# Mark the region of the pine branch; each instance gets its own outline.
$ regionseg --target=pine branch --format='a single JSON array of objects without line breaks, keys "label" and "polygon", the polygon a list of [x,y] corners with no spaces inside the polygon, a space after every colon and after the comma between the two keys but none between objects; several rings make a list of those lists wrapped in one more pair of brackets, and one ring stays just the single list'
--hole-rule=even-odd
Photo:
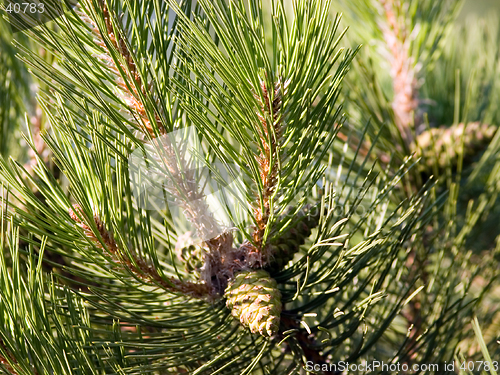
[{"label": "pine branch", "polygon": [[[65,353],[105,353],[106,359],[93,361],[102,373],[139,371],[180,371],[225,373],[263,371],[280,374],[285,366],[298,368],[305,353],[311,360],[326,364],[328,355],[358,359],[370,349],[393,353],[398,344],[386,343],[388,337],[405,340],[406,328],[395,318],[408,296],[401,293],[412,288],[405,262],[409,244],[419,243],[417,227],[423,222],[420,198],[404,203],[398,194],[399,184],[409,166],[408,160],[376,176],[368,162],[372,148],[354,151],[351,163],[344,163],[348,148],[333,146],[342,109],[335,104],[353,54],[337,51],[338,39],[335,35],[338,19],[331,24],[323,7],[329,2],[297,0],[290,19],[278,1],[268,28],[264,26],[260,2],[199,0],[194,15],[179,8],[180,32],[174,39],[176,64],[167,59],[167,2],[123,3],[125,17],[120,22],[112,10],[123,6],[109,1],[92,10],[102,31],[95,45],[72,14],[59,23],[64,32],[60,34],[40,34],[60,49],[62,70],[58,71],[33,62],[47,77],[56,93],[47,93],[47,102],[55,103],[50,119],[54,135],[45,139],[70,184],[69,194],[44,168],[37,171],[40,181],[20,181],[22,167],[0,160],[0,177],[28,208],[25,213],[18,207],[16,220],[30,234],[29,247],[46,240],[47,248],[75,260],[66,267],[89,280],[96,276],[104,281],[85,296],[91,325],[71,320],[67,327],[81,327],[97,336],[89,339],[62,340],[55,350]],[[170,252],[172,221],[164,211],[156,215],[140,210],[132,199],[126,164],[131,145],[141,144],[126,128],[132,123],[118,114],[125,101],[145,139],[150,139],[157,163],[170,179],[168,187],[202,235],[211,231],[209,214],[204,207],[191,207],[189,201],[202,198],[179,148],[163,144],[159,137],[187,122],[195,124],[202,144],[225,163],[235,163],[247,179],[247,187],[258,189],[257,197],[248,192],[248,220],[238,225],[239,231],[227,232],[208,240],[198,283],[185,282]],[[223,297],[227,284],[242,271],[254,272],[280,255],[273,247],[281,239],[288,247],[277,272],[261,280],[289,306],[289,313],[318,312],[313,332],[327,331],[322,353],[302,328],[293,340],[293,358],[289,353],[279,354],[272,341],[250,335],[231,322],[228,309],[220,304],[208,305],[182,295]],[[314,200],[328,211],[299,229],[280,214],[291,204],[298,216],[306,200]],[[100,215],[85,214],[76,206],[70,213],[74,223],[68,224],[69,195],[76,201],[100,205]],[[454,306],[427,319],[433,324],[449,318],[450,336],[454,335],[452,317],[461,310]],[[27,183],[33,183],[47,199],[43,204],[27,192]],[[97,47],[105,56],[99,61],[112,64],[106,71],[87,51],[95,52]],[[54,306],[68,307],[72,297],[54,295]],[[156,326],[162,331],[141,337],[141,327]],[[245,314],[244,324],[254,330],[260,322]],[[439,271],[436,286],[453,280]],[[73,319],[81,313],[68,309],[58,313]],[[260,311],[265,307],[257,291],[252,296]],[[85,357],[70,363],[69,369],[82,368]],[[31,338],[29,343],[54,338],[54,334]],[[125,331],[115,320],[138,326]],[[274,76],[287,78],[286,83],[267,82]],[[244,291],[260,285],[250,285],[237,296],[249,303]],[[301,254],[292,265],[287,262],[301,247]],[[174,76],[168,84],[158,83],[172,72]],[[359,348],[356,332],[364,322]],[[131,273],[140,283],[126,282]],[[109,101],[111,89],[121,92]],[[270,30],[271,46],[263,31]],[[304,238],[293,238],[296,228]],[[450,291],[449,301],[460,297]],[[288,81],[293,90],[285,96]],[[319,223],[314,239],[308,238]],[[67,351],[67,341],[77,347]],[[429,335],[417,343],[423,347]],[[156,102],[163,94],[168,100]]]},{"label": "pine branch", "polygon": [[413,134],[411,128],[414,122],[414,116],[419,104],[418,98],[417,71],[414,60],[410,53],[410,36],[403,19],[397,16],[402,9],[402,4],[400,0],[379,0],[384,10],[384,14],[386,22],[381,24],[388,51],[390,55],[391,72],[394,95],[392,103],[392,107],[394,111],[396,124],[408,148],[413,140]]},{"label": "pine branch", "polygon": [[[97,56],[104,61],[115,76],[115,83],[119,87],[123,97],[131,110],[138,115],[142,124],[142,128],[152,137],[156,136],[156,130],[154,129],[148,116],[148,112],[142,100],[147,94],[148,89],[144,83],[141,77],[131,53],[128,48],[127,43],[122,35],[120,30],[115,31],[109,10],[105,0],[98,0],[99,9],[102,13],[105,30],[113,48],[118,52],[124,61],[119,60],[117,65],[110,52],[99,27],[95,21],[86,14],[82,12],[78,13],[81,18],[92,26],[92,31],[94,35],[96,44],[102,48],[107,53]],[[155,115],[156,128],[160,135],[167,132],[159,116]],[[127,79],[126,82],[122,77],[121,71],[125,74]]]},{"label": "pine branch", "polygon": [[103,223],[97,215],[94,215],[93,220],[96,226],[102,241],[95,235],[91,228],[82,219],[84,215],[80,205],[74,205],[70,212],[70,216],[83,230],[88,239],[96,246],[104,251],[123,267],[129,270],[137,277],[151,284],[158,285],[167,291],[174,292],[179,292],[185,295],[202,299],[209,299],[214,298],[213,292],[208,285],[189,282],[182,282],[173,278],[168,281],[164,280],[153,266],[147,264],[143,259],[133,255],[133,259],[128,259],[120,250],[114,239],[112,234],[107,231]]},{"label": "pine branch", "polygon": [[280,151],[284,129],[283,128],[283,118],[282,107],[283,97],[286,93],[289,81],[283,82],[279,79],[274,85],[272,94],[269,92],[266,86],[266,82],[262,80],[260,83],[261,94],[254,93],[254,97],[258,102],[260,106],[258,116],[262,126],[257,127],[257,131],[260,137],[260,141],[263,148],[260,154],[256,159],[258,164],[262,187],[262,196],[261,201],[256,203],[254,209],[256,228],[253,233],[253,238],[257,254],[250,253],[249,258],[257,257],[249,261],[252,266],[258,265],[262,267],[268,264],[270,259],[270,245],[264,243],[264,236],[268,223],[269,217],[271,213],[271,199],[274,194],[276,189],[281,167],[280,158]]},{"label": "pine branch", "polygon": [[[212,252],[216,253],[223,249],[224,253],[232,243],[232,238],[229,234],[213,237],[211,233],[221,233],[221,230],[207,204],[194,177],[194,171],[188,168],[184,153],[179,153],[175,145],[165,137],[167,129],[159,115],[155,112],[155,122],[161,138],[157,138],[156,130],[152,127],[143,99],[147,94],[146,89],[133,58],[127,46],[127,42],[119,31],[115,32],[110,13],[104,0],[98,0],[102,12],[106,30],[113,47],[117,50],[126,63],[119,62],[120,69],[118,67],[111,56],[101,33],[95,22],[84,13],[80,13],[81,17],[93,26],[93,32],[97,37],[97,44],[109,53],[99,57],[107,62],[115,76],[116,82],[132,112],[138,114],[144,128],[152,138],[151,143],[154,147],[153,155],[157,158],[158,164],[166,167],[165,176],[170,185],[170,192],[173,192],[183,208],[188,220],[197,228],[199,237],[205,239],[207,245]],[[210,256],[210,263],[216,262],[215,258],[225,257],[219,253]],[[125,83],[119,70],[125,72],[129,80]],[[204,281],[208,282],[210,278],[206,277]]]}]

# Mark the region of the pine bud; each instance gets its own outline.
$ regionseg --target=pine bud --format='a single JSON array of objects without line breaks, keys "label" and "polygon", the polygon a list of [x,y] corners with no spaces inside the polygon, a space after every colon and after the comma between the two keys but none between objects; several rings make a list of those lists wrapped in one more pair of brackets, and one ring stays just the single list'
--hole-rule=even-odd
[{"label": "pine bud", "polygon": [[192,234],[191,232],[187,232],[179,237],[176,244],[175,249],[178,259],[182,261],[184,265],[186,271],[189,273],[199,274],[199,269],[203,266],[204,262],[204,257],[206,250],[201,244],[198,244],[193,241]]},{"label": "pine bud", "polygon": [[[273,239],[270,244],[271,261],[268,270],[272,272],[276,272],[283,268],[294,256],[299,251],[300,246],[304,244],[306,240],[311,234],[313,229],[318,226],[320,217],[320,209],[317,207],[307,205],[299,211],[296,218],[293,219],[294,223],[288,229],[285,233],[278,238]],[[294,210],[292,209],[280,219],[284,220]]]},{"label": "pine bud", "polygon": [[238,274],[230,281],[228,286],[225,291],[225,296],[227,299],[226,305],[231,311],[233,316],[238,319],[242,325],[249,328],[252,333],[259,333],[263,336],[268,337],[275,335],[278,331],[282,306],[281,303],[281,294],[274,279],[264,270],[252,270],[250,271],[244,271]]}]

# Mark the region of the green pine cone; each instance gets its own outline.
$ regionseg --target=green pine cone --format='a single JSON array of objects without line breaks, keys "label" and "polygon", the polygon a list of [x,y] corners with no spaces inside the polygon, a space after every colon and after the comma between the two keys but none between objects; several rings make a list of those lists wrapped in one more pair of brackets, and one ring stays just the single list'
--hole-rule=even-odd
[{"label": "green pine cone", "polygon": [[196,244],[193,240],[190,232],[188,232],[180,236],[179,236],[176,244],[175,249],[178,259],[182,261],[184,265],[185,270],[189,273],[193,273],[198,274],[200,269],[204,263],[204,257],[206,250],[201,244]]},{"label": "green pine cone", "polygon": [[225,291],[225,296],[227,299],[226,305],[231,311],[233,316],[238,319],[242,325],[249,328],[252,333],[259,333],[263,336],[268,337],[275,335],[278,331],[280,320],[280,315],[282,307],[281,302],[281,294],[278,288],[275,280],[270,277],[269,273],[263,270],[252,270],[238,273],[230,282]]},{"label": "green pine cone", "polygon": [[[268,270],[272,272],[276,272],[283,268],[294,256],[299,251],[300,246],[304,244],[306,240],[311,234],[313,229],[318,226],[320,217],[320,211],[319,207],[314,207],[307,205],[297,213],[298,219],[292,219],[295,221],[289,229],[282,235],[278,238],[273,239],[270,244],[271,261]],[[293,209],[290,209],[283,219],[293,212]]]},{"label": "green pine cone", "polygon": [[466,128],[463,123],[458,124],[447,127],[433,128],[425,131],[417,137],[416,142],[412,146],[418,157],[422,157],[422,161],[420,165],[422,172],[431,171],[433,166],[437,165],[440,170],[444,170],[450,164],[453,168],[456,164],[457,152],[457,146],[463,133],[465,127],[464,142],[464,157],[472,157],[486,148],[496,132],[497,126],[477,122],[473,123],[469,123]]}]

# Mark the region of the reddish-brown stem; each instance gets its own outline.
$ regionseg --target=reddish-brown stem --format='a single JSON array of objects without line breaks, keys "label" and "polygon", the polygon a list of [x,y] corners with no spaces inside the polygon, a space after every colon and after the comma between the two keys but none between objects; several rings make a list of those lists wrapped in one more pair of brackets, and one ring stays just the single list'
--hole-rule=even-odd
[{"label": "reddish-brown stem", "polygon": [[149,264],[143,259],[138,256],[131,253],[132,259],[128,258],[119,248],[112,234],[106,230],[105,226],[97,215],[94,215],[93,220],[96,226],[102,242],[91,229],[83,220],[85,217],[81,208],[79,205],[74,205],[69,212],[70,216],[83,230],[88,239],[97,247],[103,250],[116,262],[120,264],[139,278],[147,282],[156,284],[160,286],[164,289],[173,292],[179,292],[189,296],[204,299],[213,297],[213,292],[211,287],[205,284],[185,282],[171,278],[167,281],[161,277],[155,267]]},{"label": "reddish-brown stem", "polygon": [[260,89],[262,96],[253,93],[260,106],[260,113],[257,114],[262,126],[256,126],[260,139],[261,149],[260,155],[256,157],[259,169],[262,186],[262,199],[256,202],[254,209],[254,214],[256,225],[253,235],[256,255],[260,259],[256,262],[261,266],[267,263],[269,255],[264,240],[264,235],[268,222],[270,214],[271,197],[275,192],[279,171],[278,167],[279,149],[283,131],[281,112],[282,106],[282,90],[286,89],[286,85],[279,81],[274,85],[272,98],[267,87],[265,81],[261,81]]},{"label": "reddish-brown stem", "polygon": [[[106,44],[103,36],[95,21],[83,14],[81,16],[93,26],[93,32],[97,39],[96,43],[107,52],[99,57],[106,62],[115,77],[115,83],[119,88],[131,112],[137,115],[142,124],[142,129],[153,138],[153,142],[158,139],[147,114],[148,113],[142,99],[147,93],[147,88],[142,79],[138,69],[123,37],[113,26],[112,17],[105,1],[101,0],[100,5],[103,15],[106,33],[113,47],[122,57],[124,61],[116,65]],[[169,141],[165,141],[163,136],[155,145],[161,152],[161,160],[168,170],[167,180],[172,182],[171,189],[179,199],[179,203],[188,219],[197,229],[200,238],[211,238],[213,233],[220,233],[220,229],[201,193],[199,187],[185,161],[183,155],[176,155],[173,146]],[[160,135],[166,135],[166,129],[160,116],[155,112],[155,121]],[[206,243],[210,249],[220,246],[215,238]],[[120,71],[124,72],[128,79],[126,83],[123,79]]]},{"label": "reddish-brown stem", "polygon": [[385,21],[381,26],[390,56],[391,74],[393,81],[394,98],[392,105],[395,117],[396,124],[403,139],[408,147],[413,142],[413,133],[411,130],[414,120],[413,116],[418,106],[418,91],[416,75],[416,70],[413,59],[410,54],[410,43],[409,34],[404,22],[397,18],[397,9],[402,7],[399,0],[379,0],[384,9]]}]

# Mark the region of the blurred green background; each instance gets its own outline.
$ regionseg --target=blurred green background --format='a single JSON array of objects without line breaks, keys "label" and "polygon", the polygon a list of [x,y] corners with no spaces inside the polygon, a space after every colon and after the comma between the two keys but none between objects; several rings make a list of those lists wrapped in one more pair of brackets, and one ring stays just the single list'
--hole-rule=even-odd
[{"label": "blurred green background", "polygon": [[482,16],[487,14],[494,9],[500,13],[500,0],[466,0],[461,15],[461,19],[465,19],[466,16],[472,13],[475,13]]}]

